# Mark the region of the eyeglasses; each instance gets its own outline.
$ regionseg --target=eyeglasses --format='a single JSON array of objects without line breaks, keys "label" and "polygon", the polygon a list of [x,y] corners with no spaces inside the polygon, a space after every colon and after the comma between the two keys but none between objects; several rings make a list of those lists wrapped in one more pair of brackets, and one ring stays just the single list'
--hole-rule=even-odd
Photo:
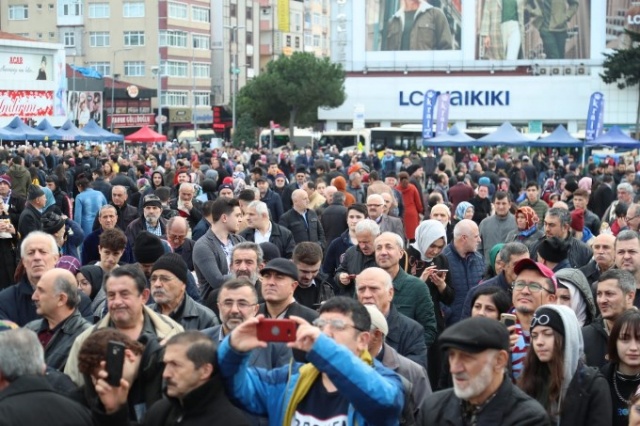
[{"label": "eyeglasses", "polygon": [[238,304],[237,305],[239,310],[246,310],[256,305],[243,300],[236,301],[232,300],[226,300],[220,303],[224,308],[228,309],[232,309],[234,305]]},{"label": "eyeglasses", "polygon": [[542,290],[544,290],[550,293],[556,293],[553,291],[549,290],[540,284],[535,282],[531,283],[527,283],[522,281],[517,281],[512,284],[512,289],[522,291],[525,287],[528,288],[531,293],[538,293]]},{"label": "eyeglasses", "polygon": [[538,325],[542,326],[546,326],[549,322],[550,321],[550,317],[549,316],[545,314],[538,316],[534,314],[533,318],[532,319],[530,328],[532,329],[533,328]]},{"label": "eyeglasses", "polygon": [[322,330],[328,325],[335,331],[344,331],[347,327],[351,327],[357,330],[362,331],[366,331],[359,328],[354,325],[345,323],[343,320],[339,319],[325,320],[327,319],[318,318],[312,322],[312,324]]},{"label": "eyeglasses", "polygon": [[639,215],[635,215],[637,216],[629,217],[625,217],[625,221],[629,222],[630,221],[636,218],[640,217]]}]

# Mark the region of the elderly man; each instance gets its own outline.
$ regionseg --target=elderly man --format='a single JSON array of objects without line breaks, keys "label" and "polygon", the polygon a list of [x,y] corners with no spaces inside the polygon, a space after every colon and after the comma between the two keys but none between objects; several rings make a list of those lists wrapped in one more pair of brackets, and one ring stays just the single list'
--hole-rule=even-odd
[{"label": "elderly man", "polygon": [[139,217],[138,210],[136,207],[128,203],[128,196],[127,187],[120,185],[116,185],[111,188],[111,204],[116,208],[117,220],[116,226],[124,232],[128,229],[129,224]]},{"label": "elderly man", "polygon": [[380,226],[380,232],[392,232],[399,235],[404,236],[404,227],[401,219],[399,218],[389,216],[383,213],[385,204],[384,199],[380,194],[372,194],[367,197],[367,207],[369,218],[375,221]]},{"label": "elderly man", "polygon": [[166,228],[167,232],[167,236],[166,239],[174,253],[179,254],[186,263],[189,271],[194,271],[193,258],[193,250],[196,242],[187,237],[189,229],[189,226],[185,218],[179,216],[175,216],[168,220]]},{"label": "elderly man", "polygon": [[565,209],[557,207],[550,208],[544,218],[544,228],[545,236],[536,243],[531,245],[530,250],[531,257],[533,258],[537,255],[539,243],[545,238],[557,237],[565,241],[569,246],[568,259],[572,268],[579,268],[587,264],[591,259],[593,254],[590,248],[585,244],[572,236],[570,227],[571,219],[569,211]]},{"label": "elderly man", "polygon": [[296,244],[305,241],[317,242],[324,250],[325,246],[325,234],[316,212],[307,208],[309,200],[306,192],[300,188],[292,192],[292,197],[293,208],[285,212],[280,219],[279,224],[285,227],[291,231],[294,240]]},{"label": "elderly man", "polygon": [[418,278],[410,275],[401,268],[399,263],[404,253],[402,236],[389,232],[383,232],[374,241],[376,264],[390,275],[393,281],[393,300],[399,312],[421,324],[424,330],[425,342],[428,348],[434,342],[437,334],[434,306],[428,289],[424,282]]},{"label": "elderly man", "polygon": [[336,294],[343,295],[354,296],[355,292],[355,286],[354,286],[356,275],[367,268],[376,266],[374,241],[380,234],[380,227],[376,222],[370,219],[364,219],[356,224],[355,230],[355,234],[358,244],[348,248],[342,257],[339,265],[336,270],[334,277],[334,282],[337,288],[334,288]]},{"label": "elderly man", "polygon": [[277,223],[282,215],[283,211],[282,201],[279,194],[272,190],[270,187],[269,179],[265,177],[261,177],[256,181],[256,185],[260,193],[260,200],[265,203],[268,207],[271,214],[272,220]]},{"label": "elderly man", "polygon": [[593,252],[593,258],[585,265],[578,269],[586,276],[589,286],[598,281],[600,275],[615,266],[615,249],[616,237],[608,233],[604,233],[596,236],[591,245]]},{"label": "elderly man", "polygon": [[254,242],[259,244],[267,241],[273,243],[279,250],[282,257],[290,259],[293,253],[295,243],[291,231],[269,219],[269,210],[267,204],[261,201],[253,201],[246,207],[245,217],[248,227],[240,233],[241,237],[248,241]]},{"label": "elderly man", "polygon": [[[19,282],[0,292],[0,319],[8,319],[22,326],[38,318],[36,307],[31,298],[41,277],[48,271],[53,269],[59,257],[57,244],[53,236],[39,231],[35,231],[22,240],[20,249],[21,258],[26,272]],[[81,294],[81,300],[79,308],[82,316],[87,319],[92,319],[91,302],[87,295]]]},{"label": "elderly man", "polygon": [[202,330],[218,324],[217,316],[208,308],[196,302],[186,293],[187,279],[189,272],[186,264],[180,255],[173,253],[167,253],[160,257],[154,264],[151,272],[150,283],[151,295],[156,303],[149,305],[150,309],[167,316],[183,326],[184,330]]},{"label": "elderly man", "polygon": [[[87,235],[82,245],[81,256],[81,262],[84,266],[100,260],[99,249],[99,240],[102,233],[108,230],[113,230],[116,226],[118,219],[117,210],[115,206],[109,204],[101,207],[98,214],[97,219],[99,224],[99,228]],[[131,262],[131,247],[127,241],[126,253],[123,260],[127,262]]]},{"label": "elderly man", "polygon": [[292,260],[298,271],[299,278],[297,287],[294,292],[294,297],[296,301],[305,306],[312,309],[317,310],[321,304],[334,296],[333,286],[327,281],[327,276],[320,271],[323,257],[322,249],[317,244],[309,242],[302,242],[297,244],[293,253]]},{"label": "elderly man", "polygon": [[391,346],[384,340],[389,331],[385,317],[380,311],[375,304],[365,304],[371,318],[371,340],[370,338],[368,349],[372,356],[379,361],[386,367],[403,377],[411,383],[411,396],[414,408],[413,417],[418,417],[420,408],[428,396],[432,394],[432,389],[426,371],[423,366],[401,355]]},{"label": "elderly man", "polygon": [[616,220],[615,209],[618,203],[624,203],[630,206],[634,201],[635,194],[631,184],[625,182],[618,185],[616,189],[617,197],[606,210],[602,217],[603,221],[611,225]]},{"label": "elderly man", "polygon": [[83,343],[91,333],[97,330],[109,327],[117,329],[133,340],[139,340],[143,334],[162,340],[184,331],[181,325],[168,317],[157,313],[146,306],[150,291],[147,287],[147,281],[141,269],[135,265],[126,265],[119,268],[114,269],[104,283],[104,288],[107,295],[108,314],[93,327],[80,334],[73,343],[64,371],[77,385],[82,385],[85,381],[78,368],[78,354]]},{"label": "elderly man", "polygon": [[162,209],[162,204],[160,200],[157,196],[151,194],[145,196],[143,200],[143,217],[136,219],[130,223],[125,232],[129,243],[132,247],[134,245],[137,235],[142,231],[147,231],[159,237],[166,237],[166,220],[161,217]]},{"label": "elderly man", "polygon": [[53,389],[45,376],[45,363],[43,349],[36,335],[32,330],[24,329],[7,330],[0,333],[0,417],[5,425],[47,425],[52,426],[75,425],[90,425],[94,424],[89,410]]},{"label": "elderly man", "polygon": [[521,374],[524,366],[524,360],[530,347],[530,329],[531,321],[537,308],[546,304],[555,304],[557,299],[557,281],[553,271],[544,265],[531,259],[526,258],[519,261],[513,268],[517,278],[512,285],[512,303],[517,320],[516,325],[510,326],[512,353],[512,377],[517,380]]},{"label": "elderly man", "polygon": [[385,317],[388,330],[385,334],[385,345],[389,345],[401,355],[415,362],[423,367],[427,365],[427,346],[425,342],[424,328],[417,322],[400,313],[393,302],[394,291],[391,276],[381,268],[371,267],[362,271],[356,278],[356,294],[359,301],[366,305],[374,304]]},{"label": "elderly man", "polygon": [[455,297],[449,311],[446,316],[448,325],[452,324],[460,320],[463,309],[464,302],[470,289],[478,284],[482,279],[484,272],[485,264],[483,256],[478,252],[478,248],[480,241],[480,236],[478,225],[471,220],[464,219],[457,223],[454,229],[454,239],[443,249],[443,254],[447,259],[449,263],[449,271],[455,292]]},{"label": "elderly man", "polygon": [[[249,366],[246,360],[252,350],[267,345],[256,338],[256,329],[260,319],[252,317],[234,329],[229,337],[222,342],[218,352],[221,372],[227,391],[244,408],[256,414],[268,416],[271,424],[305,424],[321,417],[326,424],[346,424],[351,417],[354,424],[397,424],[404,402],[403,386],[400,377],[372,358],[367,349],[370,338],[371,319],[365,307],[353,299],[337,296],[321,306],[319,317],[314,326],[298,316],[291,318],[299,325],[296,332],[296,340],[290,346],[305,353],[311,366],[306,367],[298,363],[268,371],[261,371]],[[256,387],[253,383],[263,374],[268,374],[269,380]],[[298,389],[298,393],[285,392],[288,387]],[[332,398],[333,394],[340,396],[340,403]]]},{"label": "elderly man", "polygon": [[179,216],[185,218],[188,222],[190,227],[194,228],[202,218],[202,203],[195,198],[195,186],[191,183],[182,183],[178,191],[178,197],[170,201],[169,205],[170,209],[177,211]]},{"label": "elderly man", "polygon": [[46,197],[44,191],[37,185],[31,185],[28,192],[25,207],[20,216],[17,230],[21,238],[25,238],[30,232],[42,230],[42,212],[46,204]]},{"label": "elderly man", "polygon": [[78,290],[78,286],[75,276],[67,270],[55,268],[45,273],[40,279],[32,296],[37,312],[42,318],[30,322],[25,327],[35,331],[44,349],[45,362],[48,366],[57,370],[63,370],[73,342],[78,335],[91,326],[80,314],[77,308],[80,302],[80,296]]},{"label": "elderly man", "polygon": [[438,341],[440,347],[448,350],[449,368],[453,381],[453,389],[442,390],[428,397],[421,411],[423,418],[423,424],[443,424],[461,426],[477,422],[477,424],[492,424],[508,426],[531,425],[544,425],[549,423],[545,408],[514,385],[505,373],[509,358],[509,334],[504,325],[497,321],[482,317],[476,317],[464,320],[446,329],[441,335]]}]

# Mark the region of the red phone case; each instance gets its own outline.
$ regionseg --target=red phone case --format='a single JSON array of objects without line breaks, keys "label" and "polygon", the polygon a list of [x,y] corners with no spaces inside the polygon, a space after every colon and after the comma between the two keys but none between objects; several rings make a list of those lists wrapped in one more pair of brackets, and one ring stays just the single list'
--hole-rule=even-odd
[{"label": "red phone case", "polygon": [[258,340],[268,342],[291,342],[296,340],[296,322],[288,319],[270,319],[264,318],[257,324],[257,336]]}]

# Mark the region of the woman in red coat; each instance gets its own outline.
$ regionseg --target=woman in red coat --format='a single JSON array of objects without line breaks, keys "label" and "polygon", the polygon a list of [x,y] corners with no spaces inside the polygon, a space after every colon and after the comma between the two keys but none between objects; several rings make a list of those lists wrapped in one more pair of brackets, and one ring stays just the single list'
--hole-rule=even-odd
[{"label": "woman in red coat", "polygon": [[420,216],[423,212],[423,208],[420,199],[421,196],[415,186],[409,182],[409,175],[405,172],[400,172],[398,176],[399,178],[399,184],[395,187],[402,195],[404,206],[404,219],[403,217],[406,239],[412,242],[415,240],[415,230],[420,222]]}]

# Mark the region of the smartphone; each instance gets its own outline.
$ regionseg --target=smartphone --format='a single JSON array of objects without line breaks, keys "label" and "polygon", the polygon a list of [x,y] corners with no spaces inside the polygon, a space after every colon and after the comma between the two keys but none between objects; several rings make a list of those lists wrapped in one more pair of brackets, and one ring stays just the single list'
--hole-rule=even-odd
[{"label": "smartphone", "polygon": [[262,318],[257,326],[257,333],[256,333],[258,340],[268,342],[295,342],[297,325],[295,321],[288,319],[274,319]]},{"label": "smartphone", "polygon": [[444,275],[444,274],[448,273],[448,270],[436,270],[436,272],[435,270],[436,274],[440,275]]},{"label": "smartphone", "polygon": [[107,382],[114,387],[120,386],[120,381],[122,377],[122,373],[124,361],[124,356],[125,346],[123,342],[109,341],[107,347],[106,366],[106,370],[108,374]]},{"label": "smartphone", "polygon": [[516,325],[517,321],[517,319],[515,315],[506,313],[502,313],[504,314],[501,314],[500,321],[508,327],[515,325]]}]

